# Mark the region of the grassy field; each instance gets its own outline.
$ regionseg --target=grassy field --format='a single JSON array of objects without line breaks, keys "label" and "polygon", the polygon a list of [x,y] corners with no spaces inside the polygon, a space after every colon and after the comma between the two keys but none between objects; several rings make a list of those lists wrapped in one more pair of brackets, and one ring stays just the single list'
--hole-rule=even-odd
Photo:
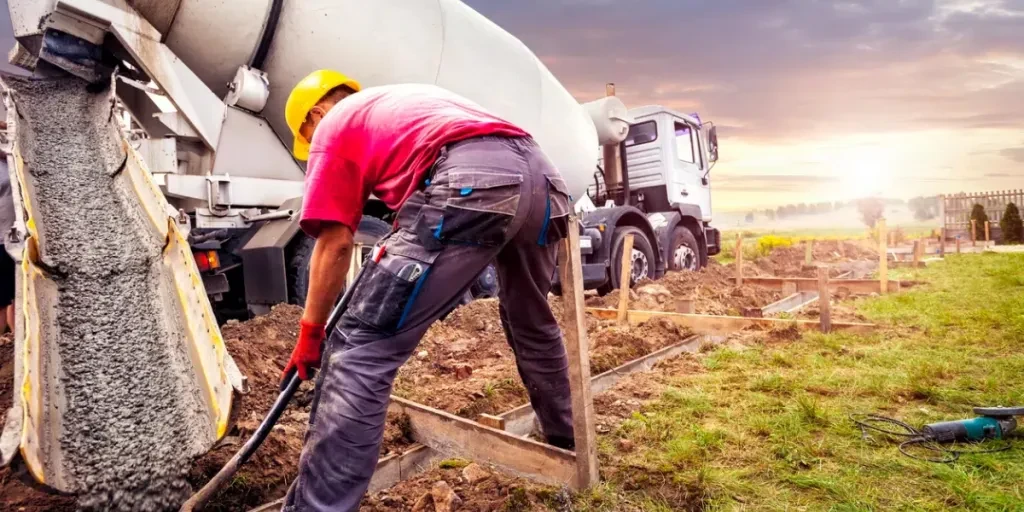
[{"label": "grassy field", "polygon": [[[866,441],[847,416],[854,412],[875,412],[917,424],[972,417],[972,405],[1024,405],[1024,255],[982,254],[953,256],[924,270],[902,271],[904,277],[928,282],[903,294],[859,300],[856,308],[872,321],[890,326],[872,336],[806,334],[793,341],[763,339],[748,346],[723,347],[698,356],[701,370],[671,377],[667,388],[615,430],[602,437],[602,466],[617,469],[607,483],[578,500],[581,510],[985,510],[1024,510],[1024,438],[1009,452],[964,456],[953,464],[924,463],[899,454],[896,445],[876,436]],[[624,439],[637,448],[627,451],[620,449]]]}]

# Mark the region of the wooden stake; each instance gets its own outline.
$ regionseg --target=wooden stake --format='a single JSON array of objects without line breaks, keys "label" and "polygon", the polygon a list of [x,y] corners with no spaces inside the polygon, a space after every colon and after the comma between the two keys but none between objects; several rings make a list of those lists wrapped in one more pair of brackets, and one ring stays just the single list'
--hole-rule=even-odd
[{"label": "wooden stake", "polygon": [[569,375],[576,454],[577,488],[581,489],[589,487],[599,481],[595,412],[591,392],[590,377],[589,346],[586,327],[583,280],[578,220],[573,214],[569,219],[568,236],[559,246],[559,268],[564,310],[563,325],[564,340],[569,364]]},{"label": "wooden stake", "polygon": [[813,241],[809,240],[805,244],[805,264],[810,265],[813,261]]},{"label": "wooden stake", "polygon": [[921,248],[921,242],[916,240],[913,243],[912,255],[913,257],[913,268],[917,268],[919,266],[921,258],[920,252]]},{"label": "wooden stake", "polygon": [[990,221],[986,221],[985,224],[985,242],[989,242],[991,241],[990,234]]},{"label": "wooden stake", "polygon": [[977,236],[977,220],[975,219],[971,219],[971,229],[972,247],[976,246]]},{"label": "wooden stake", "polygon": [[956,239],[956,254],[960,254],[961,252],[961,240],[958,235],[958,237]]},{"label": "wooden stake", "polygon": [[879,242],[880,240],[879,251],[880,258],[879,265],[879,282],[880,294],[884,295],[887,291],[888,272],[887,251],[887,243],[888,233],[886,227],[886,220],[883,218],[878,220],[876,225],[879,233]]},{"label": "wooden stake", "polygon": [[941,228],[940,227],[939,244],[939,249],[940,257],[944,257],[946,250],[946,231],[945,227]]},{"label": "wooden stake", "polygon": [[736,271],[736,282],[737,286],[742,286],[743,282],[743,262],[742,235],[737,235],[736,247],[735,249]]},{"label": "wooden stake", "polygon": [[623,248],[621,262],[620,282],[619,313],[618,321],[621,325],[626,323],[629,300],[632,269],[632,253],[634,241],[634,234],[628,233],[623,241]]},{"label": "wooden stake", "polygon": [[845,243],[843,240],[839,240],[837,246],[840,257],[844,258],[846,257],[845,252]]},{"label": "wooden stake", "polygon": [[818,274],[819,311],[821,331],[825,333],[831,332],[832,324],[831,320],[830,299],[829,279],[828,268],[818,267]]}]

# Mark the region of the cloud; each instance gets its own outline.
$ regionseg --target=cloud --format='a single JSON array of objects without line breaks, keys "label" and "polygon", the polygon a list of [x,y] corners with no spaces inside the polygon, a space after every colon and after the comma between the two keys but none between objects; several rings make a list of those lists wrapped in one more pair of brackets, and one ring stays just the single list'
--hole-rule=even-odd
[{"label": "cloud", "polygon": [[[1024,146],[1020,146],[1022,147],[1006,148],[999,151],[999,155],[1004,157],[1015,162],[1024,163]],[[1024,173],[1017,175],[1024,176]]]},{"label": "cloud", "polygon": [[946,128],[1024,128],[1024,27],[1024,8],[1021,1],[975,1],[967,4],[933,0],[853,0],[844,2],[805,0],[671,0],[625,1],[596,7],[579,1],[535,0],[466,0],[470,4],[515,34],[546,59],[553,72],[582,100],[602,95],[605,81],[616,81],[619,93],[629,105],[652,103],[683,104],[687,110],[700,110],[712,119],[730,119],[723,136],[763,140],[823,137],[839,133]]}]

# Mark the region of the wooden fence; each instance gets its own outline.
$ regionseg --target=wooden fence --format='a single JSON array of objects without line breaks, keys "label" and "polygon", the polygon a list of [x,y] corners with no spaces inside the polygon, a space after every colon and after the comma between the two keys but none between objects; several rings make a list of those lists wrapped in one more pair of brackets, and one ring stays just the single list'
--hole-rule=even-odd
[{"label": "wooden fence", "polygon": [[[970,215],[974,204],[980,204],[984,207],[992,228],[996,229],[1005,211],[1007,204],[1012,202],[1020,208],[1024,206],[1024,190],[1009,190],[981,193],[964,193],[940,196],[941,214],[944,226],[948,231],[969,233],[971,228]],[[978,238],[983,239],[983,226],[979,226]],[[998,240],[994,233],[992,238]]]}]

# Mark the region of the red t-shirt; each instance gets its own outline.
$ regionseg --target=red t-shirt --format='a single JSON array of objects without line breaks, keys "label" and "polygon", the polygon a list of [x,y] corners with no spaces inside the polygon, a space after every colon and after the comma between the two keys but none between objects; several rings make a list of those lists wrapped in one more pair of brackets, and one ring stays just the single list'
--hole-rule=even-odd
[{"label": "red t-shirt", "polygon": [[438,157],[442,147],[454,142],[484,135],[526,136],[524,130],[487,112],[479,105],[437,86],[418,84],[402,84],[368,88],[339,102],[318,125],[311,144],[305,180],[305,191],[300,227],[312,237],[318,236],[322,222],[339,222],[356,231],[366,202],[371,193],[393,210],[397,210],[417,190],[422,178]]}]

